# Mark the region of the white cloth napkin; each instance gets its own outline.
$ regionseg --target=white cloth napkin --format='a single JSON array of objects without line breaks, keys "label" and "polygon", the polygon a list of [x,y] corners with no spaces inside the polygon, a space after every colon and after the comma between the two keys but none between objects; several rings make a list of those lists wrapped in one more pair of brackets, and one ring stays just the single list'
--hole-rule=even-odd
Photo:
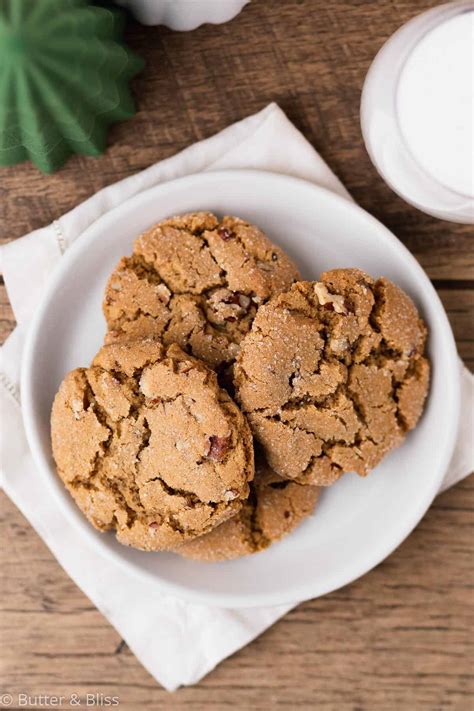
[{"label": "white cloth napkin", "polygon": [[[290,609],[291,605],[240,610],[212,608],[185,602],[170,596],[147,592],[143,584],[92,549],[68,522],[43,488],[40,477],[35,476],[35,467],[25,439],[20,408],[19,375],[23,337],[46,284],[65,250],[85,229],[102,215],[128,198],[158,183],[191,173],[228,168],[254,168],[294,175],[330,189],[349,199],[348,193],[318,154],[290,122],[277,105],[271,104],[259,113],[231,126],[215,136],[192,146],[175,156],[106,188],[51,224],[5,246],[0,251],[0,264],[18,325],[1,350],[0,380],[2,484],[6,493],[26,517],[70,576],[117,630],[147,670],[168,690],[195,683],[223,659],[253,639]],[[474,379],[461,364],[463,383],[463,409],[458,446],[443,488],[456,482],[474,469],[474,458],[471,444],[474,395]]]}]

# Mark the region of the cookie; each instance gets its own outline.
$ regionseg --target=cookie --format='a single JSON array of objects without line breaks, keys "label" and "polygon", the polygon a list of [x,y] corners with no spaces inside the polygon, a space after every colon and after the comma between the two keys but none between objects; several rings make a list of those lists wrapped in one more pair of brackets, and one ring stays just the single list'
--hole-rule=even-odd
[{"label": "cookie", "polygon": [[302,520],[312,513],[320,493],[319,486],[305,486],[281,478],[263,461],[256,464],[255,478],[250,485],[250,495],[237,515],[215,528],[211,532],[182,545],[176,552],[187,558],[203,561],[215,561],[230,560],[261,551],[288,534],[297,527]]},{"label": "cookie", "polygon": [[54,400],[51,421],[53,453],[59,475],[80,508],[92,524],[100,530],[115,529],[119,542],[145,550],[171,549],[192,538],[206,532],[238,512],[249,491],[249,483],[254,473],[252,437],[246,420],[228,394],[218,387],[216,375],[203,364],[173,345],[167,348],[152,339],[106,345],[98,353],[89,368],[78,368],[66,376]]},{"label": "cookie", "polygon": [[105,293],[103,308],[109,330],[107,342],[119,339],[151,336],[160,338],[165,344],[176,343],[214,368],[224,367],[233,362],[238,352],[241,339],[249,331],[258,306],[264,303],[273,295],[287,289],[298,277],[297,269],[283,251],[271,242],[264,233],[255,226],[235,217],[225,217],[220,221],[212,213],[199,212],[166,219],[137,238],[132,255],[121,259],[108,282]]},{"label": "cookie", "polygon": [[429,382],[429,362],[423,354],[427,331],[412,301],[402,290],[385,278],[375,280],[358,269],[337,269],[323,274],[320,282],[299,282],[260,309],[242,346],[234,370],[236,396],[248,418],[255,437],[262,445],[270,466],[283,477],[309,484],[330,485],[346,472],[353,471],[364,477],[387,453],[402,442],[407,432],[415,426],[422,412]]}]

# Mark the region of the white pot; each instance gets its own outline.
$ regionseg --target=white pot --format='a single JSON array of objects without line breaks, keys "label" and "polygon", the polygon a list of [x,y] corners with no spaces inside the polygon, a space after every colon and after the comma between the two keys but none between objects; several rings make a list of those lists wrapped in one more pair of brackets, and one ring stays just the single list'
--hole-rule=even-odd
[{"label": "white pot", "polygon": [[228,21],[237,15],[250,0],[116,0],[117,4],[128,8],[140,23],[147,25],[165,25],[174,30],[183,31],[192,30],[204,23],[220,24]]}]

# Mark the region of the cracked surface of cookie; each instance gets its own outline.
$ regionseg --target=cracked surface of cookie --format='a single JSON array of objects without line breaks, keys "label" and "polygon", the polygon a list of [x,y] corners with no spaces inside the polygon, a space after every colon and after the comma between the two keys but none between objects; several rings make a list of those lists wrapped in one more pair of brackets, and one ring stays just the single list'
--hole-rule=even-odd
[{"label": "cracked surface of cookie", "polygon": [[254,473],[252,437],[247,423],[241,412],[225,391],[218,387],[216,375],[203,364],[185,353],[176,344],[166,348],[153,339],[106,345],[99,351],[89,368],[79,368],[68,374],[61,385],[54,401],[51,418],[52,446],[58,473],[79,507],[94,526],[101,530],[115,529],[119,542],[146,550],[171,549],[185,541],[210,530],[237,512],[248,495],[249,483]]},{"label": "cracked surface of cookie", "polygon": [[263,460],[256,463],[254,480],[250,484],[250,494],[239,513],[210,532],[183,545],[175,551],[187,558],[204,561],[217,561],[233,559],[261,551],[288,534],[298,526],[306,517],[312,513],[319,497],[320,489],[315,486],[303,486],[280,477]]},{"label": "cracked surface of cookie", "polygon": [[221,220],[211,213],[197,212],[164,220],[136,238],[132,256],[122,258],[109,279],[104,296],[103,308],[109,330],[106,341],[126,338],[159,337],[165,344],[176,343],[214,368],[231,364],[237,355],[241,339],[249,330],[258,306],[274,295],[286,289],[299,277],[296,267],[282,250],[271,242],[264,233],[255,226],[235,217],[225,217]]},{"label": "cracked surface of cookie", "polygon": [[323,274],[320,282],[299,282],[261,308],[242,346],[234,371],[237,398],[248,418],[255,437],[262,445],[269,463],[281,476],[308,484],[331,485],[345,472],[354,471],[363,476],[376,466],[385,454],[402,442],[407,432],[415,426],[421,414],[428,389],[430,367],[424,352],[426,329],[411,299],[399,288],[385,278],[375,280],[358,269],[337,269]]}]

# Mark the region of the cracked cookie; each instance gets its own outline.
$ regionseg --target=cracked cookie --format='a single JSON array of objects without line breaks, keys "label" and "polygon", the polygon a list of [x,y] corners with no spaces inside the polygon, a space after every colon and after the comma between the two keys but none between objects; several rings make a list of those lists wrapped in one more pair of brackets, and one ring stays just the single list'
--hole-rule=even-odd
[{"label": "cracked cookie", "polygon": [[233,362],[238,352],[241,339],[249,330],[258,307],[272,296],[287,289],[299,276],[295,266],[281,249],[270,242],[266,235],[255,226],[235,217],[225,217],[221,220],[211,213],[197,212],[164,220],[137,238],[132,255],[121,259],[111,276],[106,287],[103,308],[109,331],[106,342],[126,338],[159,337],[165,344],[176,343],[215,369]]},{"label": "cracked cookie", "polygon": [[238,512],[249,491],[249,483],[254,473],[252,436],[245,418],[226,392],[218,387],[216,375],[203,364],[173,345],[167,348],[152,339],[104,345],[88,368],[79,368],[69,373],[61,385],[53,403],[51,423],[53,453],[59,475],[79,507],[94,526],[101,530],[115,529],[117,538],[122,543],[146,550],[172,549],[183,542],[208,531]]},{"label": "cracked cookie", "polygon": [[320,492],[319,486],[303,486],[280,477],[264,461],[256,462],[255,479],[250,483],[250,494],[239,513],[210,532],[183,545],[175,551],[186,558],[204,561],[217,561],[233,559],[261,551],[290,533],[313,511]]},{"label": "cracked cookie", "polygon": [[364,477],[392,449],[400,444],[408,431],[415,427],[422,411],[429,384],[429,363],[424,354],[426,329],[412,301],[402,290],[385,278],[375,280],[358,269],[338,269],[324,273],[320,282],[299,282],[260,309],[243,343],[234,370],[236,396],[248,418],[256,440],[260,442],[271,467],[283,477],[304,483],[324,486],[332,484],[345,472],[354,471]]}]

